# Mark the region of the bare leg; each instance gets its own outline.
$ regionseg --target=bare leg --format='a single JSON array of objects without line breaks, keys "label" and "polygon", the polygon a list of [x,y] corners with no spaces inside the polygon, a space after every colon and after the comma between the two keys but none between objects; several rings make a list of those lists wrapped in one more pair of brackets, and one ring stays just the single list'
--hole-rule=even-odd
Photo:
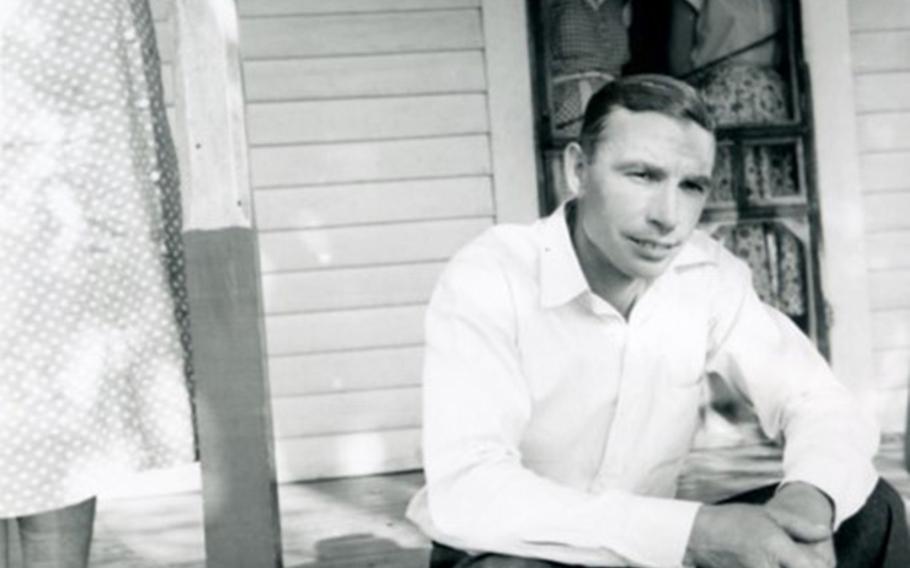
[{"label": "bare leg", "polygon": [[19,525],[25,568],[87,568],[89,559],[96,500],[94,498],[65,508],[19,518]]}]

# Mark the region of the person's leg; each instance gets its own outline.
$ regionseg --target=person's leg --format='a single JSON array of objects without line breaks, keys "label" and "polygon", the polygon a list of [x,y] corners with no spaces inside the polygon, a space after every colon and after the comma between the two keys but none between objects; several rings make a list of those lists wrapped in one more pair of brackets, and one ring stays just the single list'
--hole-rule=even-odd
[{"label": "person's leg", "polygon": [[839,568],[898,568],[910,566],[910,537],[903,500],[893,487],[884,480],[880,480],[873,493],[859,512],[844,522],[835,535],[835,548]]},{"label": "person's leg", "polygon": [[[834,537],[835,550],[838,568],[903,568],[910,567],[910,537],[902,497],[885,481],[880,479],[874,491],[862,508],[840,526]],[[773,496],[777,485],[769,485],[729,498],[721,503],[741,503],[760,504],[765,502]]]},{"label": "person's leg", "polygon": [[0,519],[0,568],[11,568],[13,560],[12,559],[12,534],[11,536],[12,528],[11,523],[15,522],[15,519]]},{"label": "person's leg", "polygon": [[19,529],[25,568],[87,568],[95,513],[96,499],[92,499],[60,509],[19,518]]}]

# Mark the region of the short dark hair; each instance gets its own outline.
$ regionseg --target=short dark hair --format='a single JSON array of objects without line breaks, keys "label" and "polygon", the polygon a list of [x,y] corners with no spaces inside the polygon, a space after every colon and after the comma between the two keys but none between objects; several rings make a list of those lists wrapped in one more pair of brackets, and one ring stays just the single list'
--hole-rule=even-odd
[{"label": "short dark hair", "polygon": [[592,156],[610,113],[617,108],[639,112],[654,111],[679,120],[691,120],[713,134],[716,127],[708,109],[695,87],[669,76],[654,74],[641,74],[622,77],[608,83],[595,93],[586,105],[579,141],[586,154]]}]

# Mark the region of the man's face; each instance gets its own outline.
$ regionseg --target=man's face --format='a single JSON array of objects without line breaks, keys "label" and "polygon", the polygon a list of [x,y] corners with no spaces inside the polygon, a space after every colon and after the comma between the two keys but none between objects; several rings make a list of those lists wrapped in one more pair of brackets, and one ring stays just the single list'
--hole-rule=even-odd
[{"label": "man's face", "polygon": [[580,193],[577,206],[577,224],[594,257],[581,255],[582,261],[599,265],[585,267],[597,270],[611,267],[632,280],[656,278],[665,270],[694,229],[703,209],[710,189],[715,150],[715,137],[695,122],[675,119],[656,112],[634,112],[618,107],[609,113],[604,131],[591,156],[579,160],[576,170]]}]

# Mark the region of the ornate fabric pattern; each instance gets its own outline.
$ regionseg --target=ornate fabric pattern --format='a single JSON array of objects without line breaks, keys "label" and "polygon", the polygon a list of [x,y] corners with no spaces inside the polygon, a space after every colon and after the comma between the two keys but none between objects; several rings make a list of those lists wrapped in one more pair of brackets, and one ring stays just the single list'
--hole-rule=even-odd
[{"label": "ornate fabric pattern", "polygon": [[183,277],[180,200],[176,159],[166,119],[154,30],[147,0],[31,0],[18,3],[0,37],[0,228],[0,502],[0,517],[20,516],[58,508],[88,498],[129,472],[189,461],[195,458],[188,370],[187,302]]}]

